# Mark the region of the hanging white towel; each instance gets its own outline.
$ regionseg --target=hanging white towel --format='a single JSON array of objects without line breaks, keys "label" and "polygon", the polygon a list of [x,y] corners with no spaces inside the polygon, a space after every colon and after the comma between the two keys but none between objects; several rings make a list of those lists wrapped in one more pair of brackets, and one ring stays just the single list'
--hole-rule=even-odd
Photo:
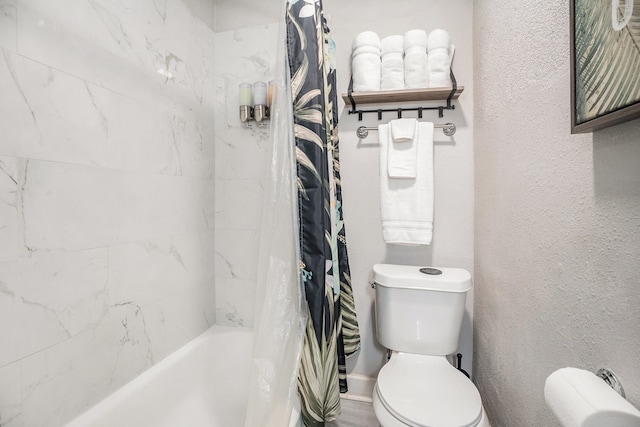
[{"label": "hanging white towel", "polygon": [[402,142],[413,141],[416,133],[417,119],[406,118],[408,119],[400,119],[392,120],[388,123],[390,124],[391,136],[394,142]]},{"label": "hanging white towel", "polygon": [[381,213],[383,237],[386,243],[405,245],[428,245],[432,242],[433,230],[434,186],[433,171],[433,123],[425,122],[419,122],[416,131],[415,141],[417,145],[417,175],[415,179],[406,179],[390,178],[387,173],[388,155],[388,145],[393,143],[390,136],[389,125],[379,125],[378,130],[380,149],[380,165]]},{"label": "hanging white towel", "polygon": [[389,125],[389,129],[391,141],[388,145],[388,151],[387,168],[389,178],[416,178],[417,174],[417,149],[418,143],[416,137],[417,119],[398,119],[390,121]]}]

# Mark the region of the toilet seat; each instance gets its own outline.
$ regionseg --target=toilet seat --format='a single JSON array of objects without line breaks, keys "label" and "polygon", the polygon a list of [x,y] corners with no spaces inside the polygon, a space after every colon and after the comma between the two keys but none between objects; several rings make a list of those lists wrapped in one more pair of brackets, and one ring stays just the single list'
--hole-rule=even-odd
[{"label": "toilet seat", "polygon": [[404,353],[394,353],[389,361],[380,371],[376,386],[376,392],[383,406],[396,418],[408,426],[417,427],[439,427],[444,426],[467,427],[476,426],[480,421],[483,413],[481,400],[478,390],[468,378],[449,363],[444,357],[419,355]]}]

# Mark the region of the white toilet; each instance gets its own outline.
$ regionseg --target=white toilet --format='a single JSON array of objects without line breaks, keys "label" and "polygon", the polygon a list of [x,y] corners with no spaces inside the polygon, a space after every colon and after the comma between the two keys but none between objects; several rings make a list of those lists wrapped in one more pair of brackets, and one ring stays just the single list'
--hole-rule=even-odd
[{"label": "white toilet", "polygon": [[446,356],[456,352],[464,311],[466,294],[471,288],[471,276],[466,270],[451,268],[426,268],[385,264],[375,264],[373,270],[377,340],[380,344],[392,351],[390,359],[379,372],[373,395],[373,405],[375,414],[382,427],[490,427],[479,393],[474,384],[461,372],[449,363]]}]

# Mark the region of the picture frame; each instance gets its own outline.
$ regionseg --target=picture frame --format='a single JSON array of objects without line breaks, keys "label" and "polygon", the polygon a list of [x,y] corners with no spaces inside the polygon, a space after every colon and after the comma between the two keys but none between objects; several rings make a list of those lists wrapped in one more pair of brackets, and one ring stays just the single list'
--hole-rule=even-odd
[{"label": "picture frame", "polygon": [[640,0],[622,0],[570,0],[571,82],[571,134],[592,132],[640,117]]}]

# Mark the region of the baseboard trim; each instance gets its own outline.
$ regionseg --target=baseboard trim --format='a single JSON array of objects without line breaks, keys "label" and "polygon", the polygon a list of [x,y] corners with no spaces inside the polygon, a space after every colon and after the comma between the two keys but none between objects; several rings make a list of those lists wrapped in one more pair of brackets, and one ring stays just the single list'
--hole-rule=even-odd
[{"label": "baseboard trim", "polygon": [[374,378],[356,374],[347,375],[347,380],[349,391],[340,395],[342,399],[358,401],[370,403],[372,402],[372,396],[376,379]]}]

